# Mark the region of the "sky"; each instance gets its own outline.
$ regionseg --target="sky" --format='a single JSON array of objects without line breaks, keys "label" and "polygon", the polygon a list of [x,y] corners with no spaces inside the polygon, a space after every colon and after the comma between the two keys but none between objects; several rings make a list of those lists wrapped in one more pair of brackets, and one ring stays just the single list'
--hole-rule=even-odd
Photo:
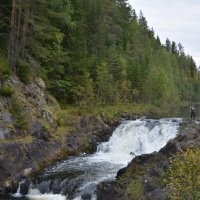
[{"label": "sky", "polygon": [[178,45],[179,41],[184,47],[186,54],[190,54],[194,59],[197,65],[200,66],[200,0],[129,0],[130,3],[139,15],[140,10],[142,10],[143,14],[147,20],[150,28],[153,27],[155,34],[159,36],[163,45],[168,37],[171,41],[175,41]]}]

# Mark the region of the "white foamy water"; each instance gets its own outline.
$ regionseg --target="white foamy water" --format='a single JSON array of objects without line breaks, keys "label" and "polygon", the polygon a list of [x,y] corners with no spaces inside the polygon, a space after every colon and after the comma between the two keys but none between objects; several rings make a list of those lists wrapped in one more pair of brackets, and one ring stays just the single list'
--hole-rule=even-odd
[{"label": "white foamy water", "polygon": [[37,189],[30,189],[29,192],[30,193],[26,196],[31,200],[66,200],[66,197],[62,195],[56,194],[41,194],[39,190]]},{"label": "white foamy water", "polygon": [[48,168],[37,183],[30,186],[29,194],[26,196],[31,200],[82,200],[82,195],[90,195],[91,200],[95,200],[96,198],[95,192],[96,186],[102,181],[114,179],[118,171],[129,163],[136,155],[148,154],[159,150],[166,145],[168,141],[176,136],[181,119],[162,119],[160,120],[144,120],[128,121],[124,122],[116,129],[108,142],[102,143],[99,145],[96,153],[92,155],[84,155],[76,157],[72,157],[67,160],[62,162],[55,166]]},{"label": "white foamy water", "polygon": [[119,164],[127,165],[128,161],[129,163],[133,157],[133,156],[151,153],[155,151],[159,151],[163,147],[164,147],[169,140],[175,137],[178,130],[180,119],[164,119],[160,120],[144,120],[128,121],[122,124],[116,129],[108,142],[103,143],[98,146],[98,150],[94,157],[96,159],[107,161],[112,163]]}]

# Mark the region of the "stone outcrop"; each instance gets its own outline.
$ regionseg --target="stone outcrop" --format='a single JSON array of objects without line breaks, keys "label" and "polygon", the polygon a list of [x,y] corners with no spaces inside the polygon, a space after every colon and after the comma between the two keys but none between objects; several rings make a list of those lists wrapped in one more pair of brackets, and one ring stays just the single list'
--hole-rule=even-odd
[{"label": "stone outcrop", "polygon": [[[65,159],[68,155],[77,154],[84,152],[94,152],[99,142],[107,140],[116,126],[116,122],[108,124],[101,119],[94,116],[87,116],[83,117],[79,120],[74,121],[72,125],[73,129],[69,131],[64,129],[61,131],[68,131],[67,133],[63,132],[64,138],[58,139],[54,136],[59,126],[57,120],[61,110],[57,101],[46,92],[45,88],[45,84],[42,79],[36,79],[30,84],[24,85],[17,77],[13,76],[4,83],[4,86],[13,88],[14,93],[12,97],[0,96],[0,194],[5,193],[15,192],[18,186],[18,182],[23,179],[40,170],[58,160]],[[20,123],[20,117],[23,116],[28,123],[27,128],[22,130],[19,126],[16,126],[16,122]],[[14,102],[14,106],[20,106],[20,116],[13,112],[12,111]],[[26,193],[27,189],[24,184],[23,192]]]},{"label": "stone outcrop", "polygon": [[9,142],[0,144],[0,152],[1,150],[0,159],[0,191],[8,192],[12,192],[16,191],[18,184],[19,180],[25,178],[33,173],[38,171],[58,160],[66,158],[69,155],[79,154],[81,152],[91,152],[95,151],[98,144],[102,139],[106,140],[110,136],[112,132],[115,127],[107,125],[100,119],[93,116],[88,117],[83,117],[77,125],[74,131],[67,135],[66,140],[62,144],[57,141],[53,140],[46,140],[47,137],[44,130],[40,129],[40,125],[37,125],[35,129],[35,133],[41,133],[43,137],[41,138],[37,136],[33,141],[25,143],[17,142]]},{"label": "stone outcrop", "polygon": [[[5,81],[2,87],[12,88],[13,91],[12,98],[10,97],[0,96],[0,139],[12,139],[16,137],[24,136],[32,134],[33,137],[46,140],[50,136],[50,132],[54,132],[58,126],[56,120],[57,115],[59,114],[60,110],[59,104],[57,103],[55,99],[48,94],[45,89],[45,84],[41,78],[34,80],[31,84],[25,85],[16,77],[14,76]],[[19,124],[23,122],[23,119],[27,123],[26,130],[21,130]],[[18,124],[16,127],[16,122]],[[48,130],[46,130],[48,126]],[[17,114],[16,109],[18,112]]]}]

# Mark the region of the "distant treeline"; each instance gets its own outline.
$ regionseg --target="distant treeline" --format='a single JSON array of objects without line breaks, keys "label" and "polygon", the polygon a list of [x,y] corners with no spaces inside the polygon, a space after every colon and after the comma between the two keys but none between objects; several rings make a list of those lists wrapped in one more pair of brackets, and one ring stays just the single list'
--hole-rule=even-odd
[{"label": "distant treeline", "polygon": [[127,0],[4,0],[0,0],[0,7],[0,80],[3,82],[10,73],[15,73],[23,82],[28,83],[35,77],[40,76],[45,80],[48,90],[62,103],[87,103],[114,104],[118,102],[140,102],[158,105],[184,100],[191,101],[199,99],[200,95],[200,82],[195,62],[191,56],[185,54],[183,46],[167,39],[165,45],[161,44],[159,37],[155,35],[153,29],[149,28],[146,20],[142,13],[137,17],[135,10],[127,3]]}]

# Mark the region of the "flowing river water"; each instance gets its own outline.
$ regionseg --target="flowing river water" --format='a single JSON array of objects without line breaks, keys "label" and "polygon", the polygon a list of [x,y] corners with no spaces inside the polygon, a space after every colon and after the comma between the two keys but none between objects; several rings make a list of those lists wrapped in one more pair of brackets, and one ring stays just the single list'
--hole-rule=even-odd
[{"label": "flowing river water", "polygon": [[97,152],[91,155],[82,155],[70,158],[57,164],[57,165],[47,168],[43,173],[33,180],[29,187],[29,194],[25,197],[21,197],[20,192],[20,185],[17,193],[14,195],[16,199],[19,198],[31,200],[77,200],[88,199],[95,200],[96,198],[95,191],[96,187],[100,182],[114,179],[118,171],[129,163],[136,155],[148,154],[157,151],[166,145],[168,141],[176,136],[181,120],[182,119],[162,119],[158,120],[146,119],[139,119],[134,121],[124,121],[113,133],[108,142],[101,143],[98,147]]}]

